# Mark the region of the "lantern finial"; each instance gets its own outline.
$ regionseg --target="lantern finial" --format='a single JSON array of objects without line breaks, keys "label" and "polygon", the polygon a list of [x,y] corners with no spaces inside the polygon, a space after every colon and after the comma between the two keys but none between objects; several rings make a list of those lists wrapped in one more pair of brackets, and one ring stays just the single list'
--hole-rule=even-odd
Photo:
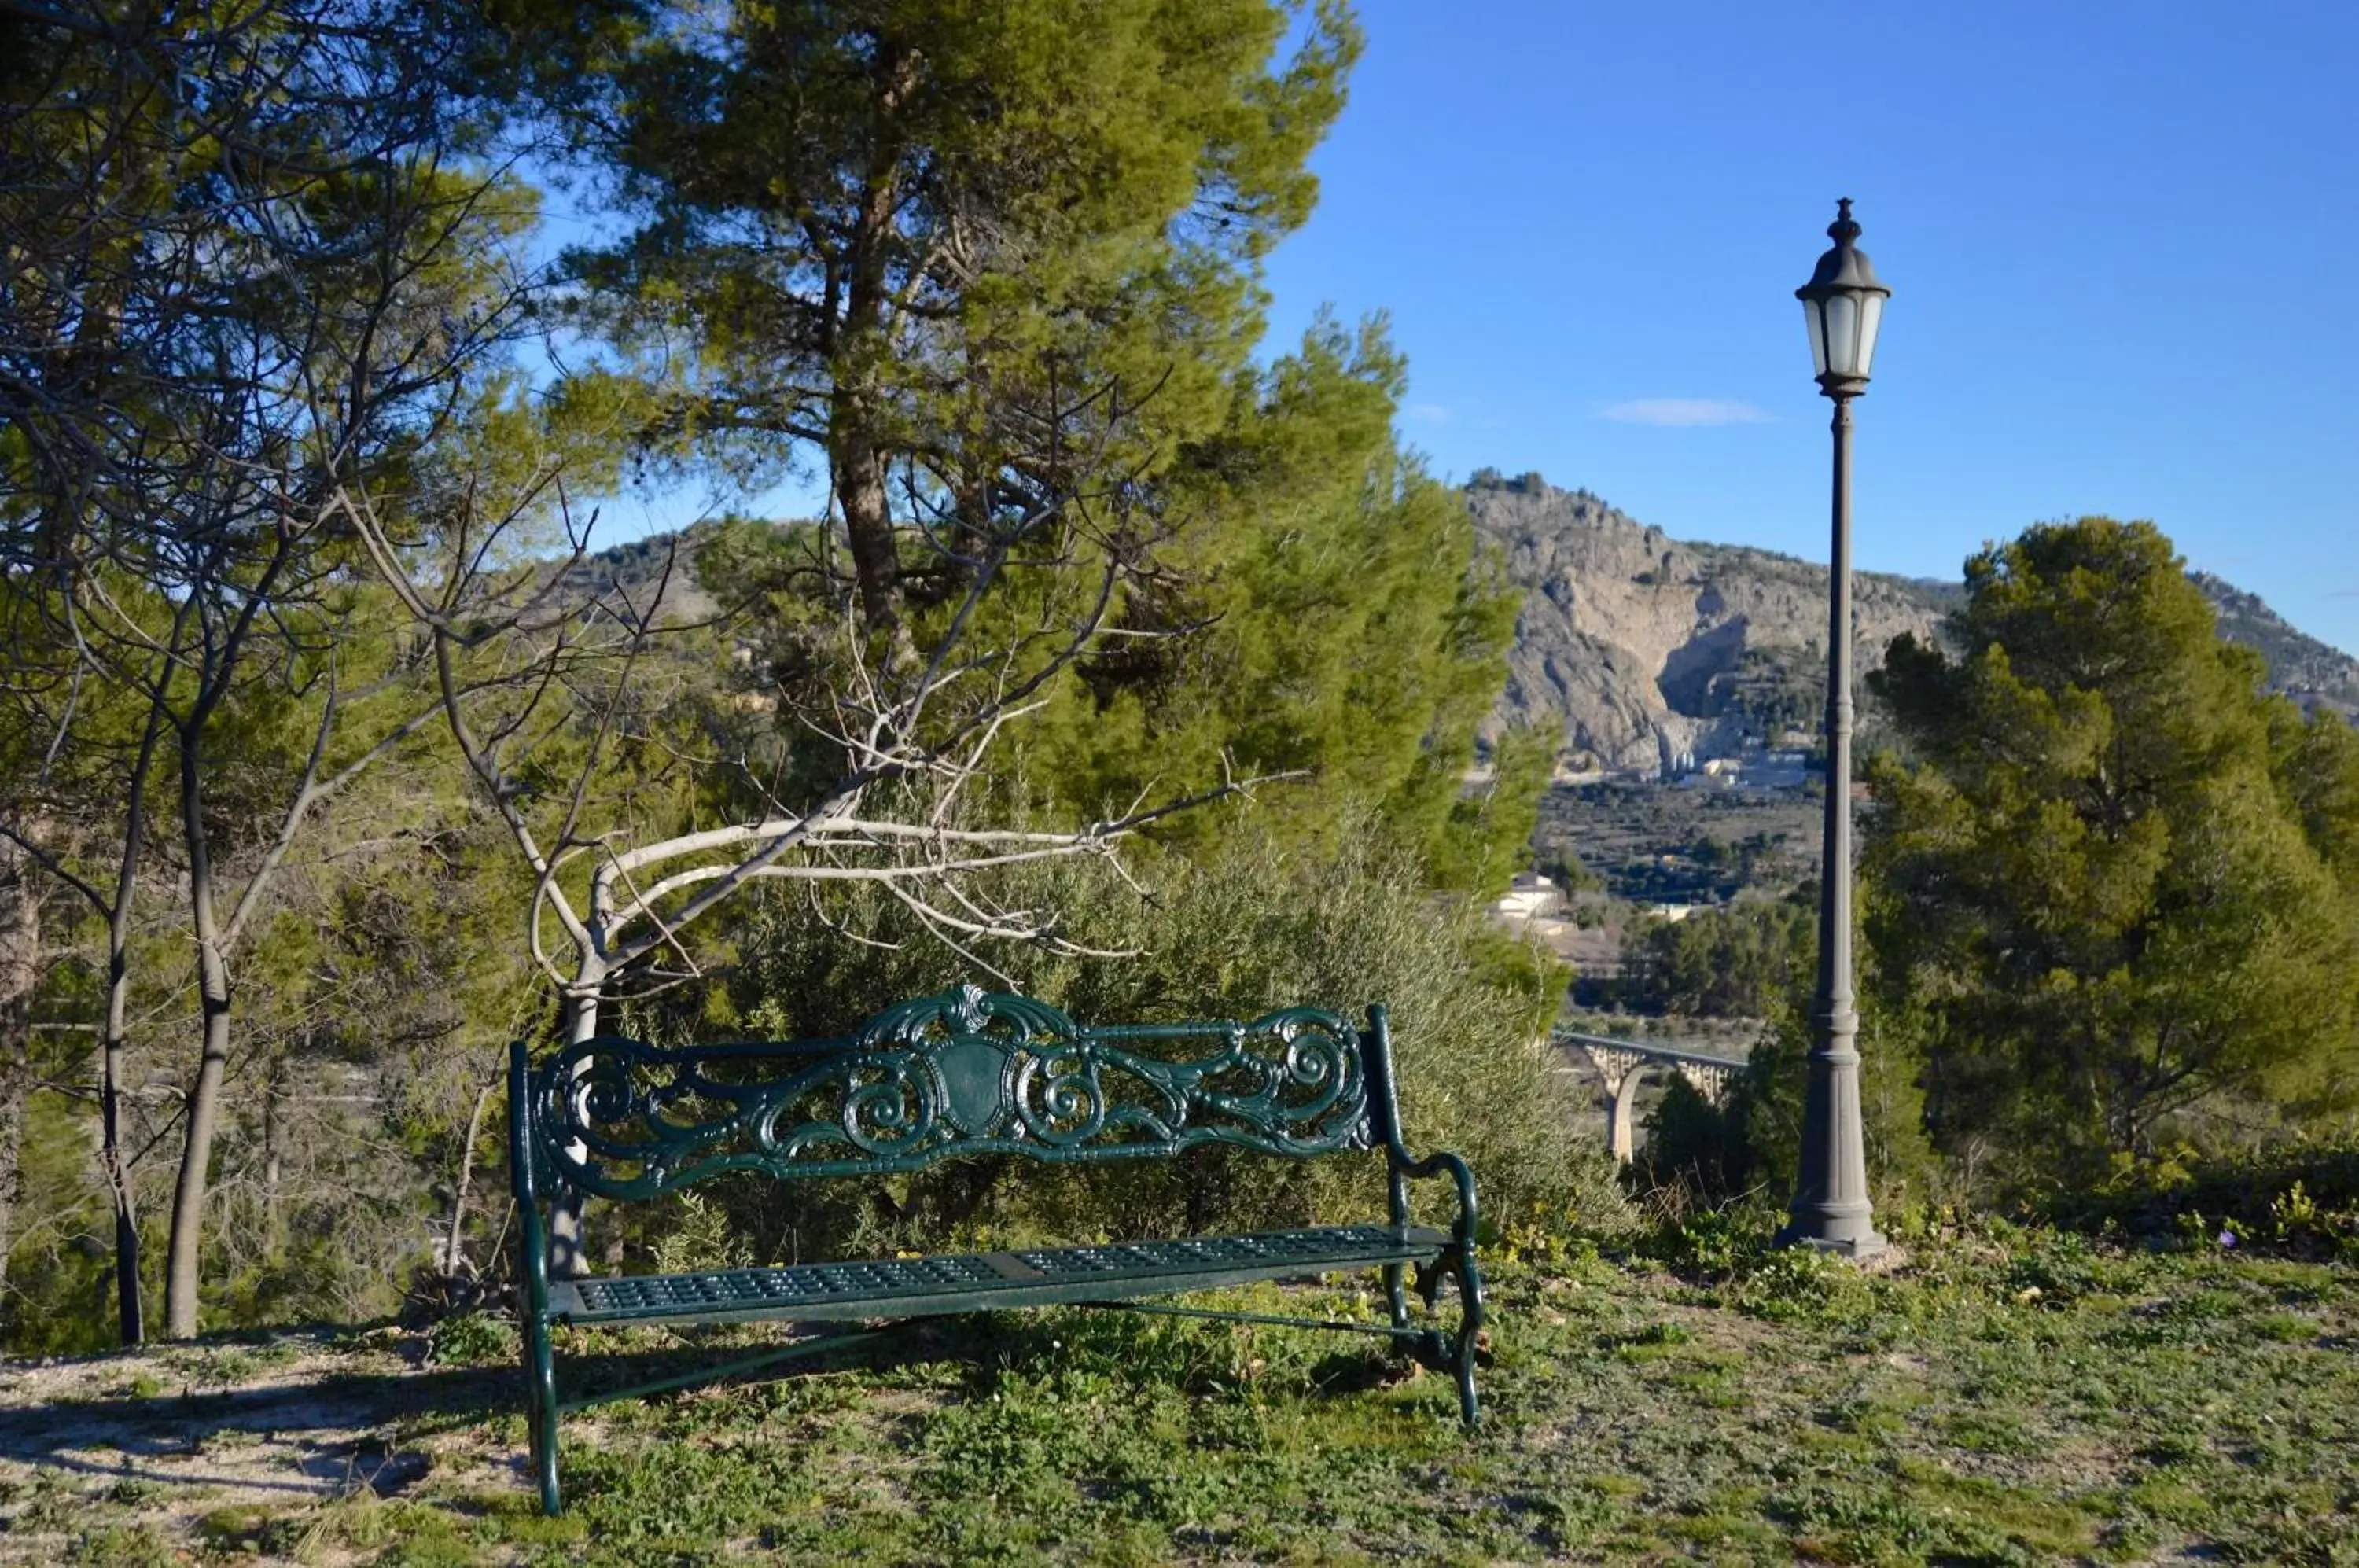
[{"label": "lantern finial", "polygon": [[1842,245],[1848,245],[1856,240],[1863,231],[1851,215],[1852,198],[1839,198],[1839,213],[1836,222],[1826,230],[1829,236]]}]

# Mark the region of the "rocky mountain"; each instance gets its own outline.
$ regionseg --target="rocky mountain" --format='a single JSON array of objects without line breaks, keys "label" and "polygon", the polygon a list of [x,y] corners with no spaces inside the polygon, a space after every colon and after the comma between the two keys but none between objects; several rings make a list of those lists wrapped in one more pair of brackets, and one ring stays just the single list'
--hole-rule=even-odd
[{"label": "rocky mountain", "polygon": [[[1503,553],[1510,582],[1526,591],[1506,689],[1490,728],[1528,724],[1559,730],[1561,771],[1669,774],[1751,749],[1812,745],[1823,706],[1827,589],[1825,566],[1753,548],[1676,540],[1582,490],[1559,490],[1535,474],[1506,479],[1483,470],[1463,491],[1478,532]],[[2359,661],[2298,631],[2256,597],[2206,573],[2190,574],[2216,605],[2222,633],[2263,653],[2275,685],[2305,704],[2359,718]],[[695,566],[716,525],[704,522],[676,537],[663,534],[609,547],[571,565],[571,585],[583,594],[625,590],[643,612],[697,621],[715,614],[728,584],[702,581]],[[1862,572],[1855,579],[1861,672],[1875,667],[1890,639],[1904,630],[1930,637],[1962,592],[1957,583]]]},{"label": "rocky mountain", "polygon": [[[1823,704],[1827,591],[1826,567],[1761,550],[1675,540],[1584,491],[1558,490],[1534,474],[1505,480],[1485,470],[1464,493],[1479,533],[1503,551],[1509,579],[1527,593],[1495,727],[1521,723],[1560,728],[1563,770],[1671,772],[1762,746],[1809,744]],[[2359,661],[2296,631],[2256,597],[2205,573],[2191,574],[2218,607],[2223,634],[2257,648],[2269,662],[2272,682],[2306,705],[2359,716]],[[1962,591],[1955,583],[1862,572],[1854,581],[1860,670],[1875,668],[1886,643],[1904,630],[1931,636]]]},{"label": "rocky mountain", "polygon": [[2223,636],[2258,650],[2268,664],[2272,685],[2294,698],[2309,712],[2322,707],[2359,723],[2359,660],[2294,628],[2256,595],[2247,593],[2208,572],[2193,572],[2189,576],[2212,599]]},{"label": "rocky mountain", "polygon": [[699,522],[678,533],[659,533],[626,541],[589,553],[566,567],[566,591],[570,596],[603,598],[616,605],[627,601],[641,615],[669,622],[700,621],[713,615],[721,606],[712,585],[706,584],[698,572],[699,556],[716,530],[712,522]]}]

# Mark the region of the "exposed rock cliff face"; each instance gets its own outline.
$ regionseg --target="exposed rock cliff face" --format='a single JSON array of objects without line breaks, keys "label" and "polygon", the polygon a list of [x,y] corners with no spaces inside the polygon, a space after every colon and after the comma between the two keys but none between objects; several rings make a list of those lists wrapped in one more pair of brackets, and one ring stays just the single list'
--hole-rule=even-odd
[{"label": "exposed rock cliff face", "polygon": [[[1479,533],[1504,551],[1510,581],[1527,590],[1506,689],[1492,724],[1558,727],[1563,768],[1669,772],[1763,744],[1815,735],[1822,708],[1828,585],[1826,568],[1760,550],[1677,541],[1583,492],[1555,489],[1532,475],[1503,482],[1484,474],[1465,493]],[[2256,647],[2269,659],[2274,683],[2308,705],[2359,713],[2359,662],[2296,631],[2258,600],[2213,577],[2194,575],[2219,609],[2223,634]],[[1930,637],[1962,592],[1956,584],[1863,572],[1854,581],[1860,673],[1876,667],[1888,642],[1904,630]]]},{"label": "exposed rock cliff face", "polygon": [[2292,697],[2307,713],[2322,707],[2359,723],[2359,660],[2298,630],[2274,612],[2262,599],[2209,573],[2195,571],[2190,577],[2212,600],[2222,636],[2257,649],[2268,663],[2272,686]]},{"label": "exposed rock cliff face", "polygon": [[[1561,726],[1563,763],[1571,768],[1669,770],[1815,726],[1826,648],[1827,569],[1763,550],[1677,541],[1583,492],[1565,492],[1527,480],[1471,486],[1467,494],[1478,531],[1505,552],[1510,579],[1527,590],[1498,721]],[[1855,581],[1861,669],[1872,668],[1886,642],[1904,630],[1930,636],[1955,590],[1940,584],[1863,572]]]}]

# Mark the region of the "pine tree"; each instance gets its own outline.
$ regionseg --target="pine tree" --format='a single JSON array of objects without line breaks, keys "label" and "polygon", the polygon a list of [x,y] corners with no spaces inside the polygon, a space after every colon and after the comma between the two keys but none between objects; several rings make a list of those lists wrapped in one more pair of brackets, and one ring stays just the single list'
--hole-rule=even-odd
[{"label": "pine tree", "polygon": [[1968,562],[1966,601],[1947,627],[1953,652],[1898,638],[1875,683],[1917,762],[1878,759],[1869,851],[1869,934],[1896,1010],[1913,1006],[1927,1018],[1928,1117],[1951,1149],[1982,1138],[2012,1152],[2022,1171],[2060,1173],[2059,1155],[2144,1154],[2169,1132],[2201,1132],[2197,1111],[2241,1101],[2294,1116],[2329,1098],[2359,1056],[2359,883],[2351,877],[2358,751],[2340,719],[2308,721],[2263,691],[2259,658],[2218,637],[2210,607],[2155,527],[2094,517],[2036,527]]},{"label": "pine tree", "polygon": [[575,254],[588,319],[625,349],[661,354],[667,399],[646,430],[651,449],[771,474],[817,456],[825,465],[864,622],[875,632],[897,626],[905,597],[954,597],[983,541],[1021,532],[1038,553],[1070,539],[1075,498],[1137,484],[1222,419],[1228,381],[1260,335],[1259,260],[1308,215],[1316,188],[1303,163],[1338,112],[1358,35],[1340,5],[1321,5],[1292,56],[1272,70],[1290,8],[1263,0],[799,0],[693,16],[655,5],[622,7],[639,29],[620,60],[559,105],[640,222],[621,244]]},{"label": "pine tree", "polygon": [[[1378,319],[1351,330],[1323,318],[1268,369],[1239,371],[1223,430],[1185,451],[1160,480],[1169,511],[1190,519],[1171,553],[1173,572],[1136,591],[1114,636],[1065,688],[1026,748],[1032,778],[1085,811],[1134,797],[1154,779],[1215,779],[1223,765],[1244,775],[1300,771],[1301,785],[1264,792],[1261,810],[1316,844],[1353,807],[1375,810],[1445,887],[1491,887],[1519,867],[1552,756],[1534,736],[1510,734],[1496,748],[1492,785],[1470,795],[1462,783],[1476,757],[1476,733],[1502,687],[1517,600],[1481,554],[1464,504],[1400,452],[1392,427],[1408,373]],[[1222,833],[1229,818],[1210,813],[1175,823],[1175,833],[1199,843]]]}]

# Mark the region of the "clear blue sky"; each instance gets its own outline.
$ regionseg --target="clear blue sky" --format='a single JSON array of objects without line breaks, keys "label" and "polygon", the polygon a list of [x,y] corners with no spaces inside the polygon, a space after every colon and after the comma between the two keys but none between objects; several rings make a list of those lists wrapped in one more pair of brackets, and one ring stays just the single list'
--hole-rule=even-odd
[{"label": "clear blue sky", "polygon": [[2155,520],[2191,561],[2254,590],[2302,629],[2359,653],[2359,4],[2354,0],[1861,6],[1363,0],[1367,46],[1344,117],[1316,161],[1323,191],[1315,217],[1275,256],[1273,342],[1292,338],[1321,299],[1350,314],[1387,308],[1412,373],[1402,433],[1453,477],[1487,464],[1589,489],[1676,537],[1749,543],[1823,560],[1828,488],[1826,419],[1791,290],[1808,278],[1838,196],[1854,197],[1865,248],[1892,289],[1871,389],[1856,410],[1854,545],[1862,567],[1953,578],[1972,550],[2040,519],[2094,512]]},{"label": "clear blue sky", "polygon": [[[2359,653],[2359,0],[2029,4],[1815,8],[1738,3],[1600,5],[1577,0],[1361,0],[1367,48],[1339,128],[1315,158],[1323,191],[1314,218],[1272,258],[1272,351],[1290,343],[1322,302],[1349,317],[1385,309],[1412,368],[1401,433],[1448,477],[1488,465],[1590,490],[1676,537],[1751,544],[1824,559],[1828,435],[1792,289],[1809,276],[1838,196],[1852,196],[1878,273],[1893,288],[1870,391],[1856,411],[1855,550],[1861,567],[1952,579],[1973,549],[2038,520],[2095,512],[2156,520],[2191,561],[2260,593],[2299,628]],[[699,503],[679,495],[612,507],[607,537],[686,518]]]}]

